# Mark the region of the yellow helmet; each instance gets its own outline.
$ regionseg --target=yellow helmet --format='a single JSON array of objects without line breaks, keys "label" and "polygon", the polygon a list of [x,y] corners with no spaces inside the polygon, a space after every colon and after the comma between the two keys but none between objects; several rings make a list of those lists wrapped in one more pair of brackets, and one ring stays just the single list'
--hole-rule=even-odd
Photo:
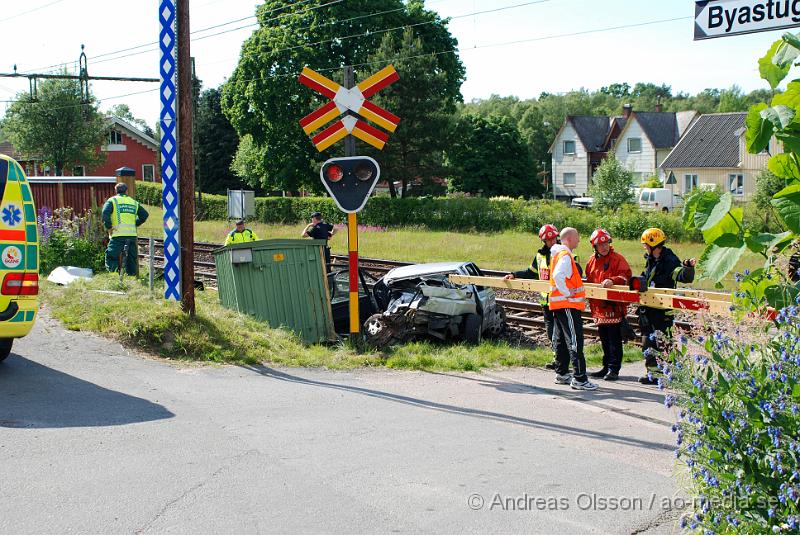
[{"label": "yellow helmet", "polygon": [[641,243],[646,244],[652,247],[658,246],[664,243],[667,238],[665,234],[661,229],[657,228],[649,228],[644,231],[641,237]]}]

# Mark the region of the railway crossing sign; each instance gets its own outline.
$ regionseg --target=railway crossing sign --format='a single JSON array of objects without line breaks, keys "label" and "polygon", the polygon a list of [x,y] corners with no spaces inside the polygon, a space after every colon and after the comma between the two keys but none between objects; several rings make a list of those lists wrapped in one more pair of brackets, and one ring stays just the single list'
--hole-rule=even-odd
[{"label": "railway crossing sign", "polygon": [[701,40],[774,30],[800,26],[800,3],[796,0],[695,0],[695,23],[694,40]]},{"label": "railway crossing sign", "polygon": [[306,134],[310,134],[343,114],[345,116],[311,138],[317,150],[321,152],[347,136],[351,135],[381,150],[390,137],[385,132],[368,124],[365,119],[390,132],[395,132],[401,118],[367,100],[374,94],[398,80],[399,76],[393,66],[389,65],[352,88],[346,88],[307,67],[303,68],[298,81],[332,100],[300,120],[300,124]]},{"label": "railway crossing sign", "polygon": [[370,195],[374,189],[380,177],[380,168],[377,162],[370,157],[354,156],[355,157],[334,158],[325,162],[319,172],[324,186],[340,210],[346,213],[357,213],[364,207]]}]

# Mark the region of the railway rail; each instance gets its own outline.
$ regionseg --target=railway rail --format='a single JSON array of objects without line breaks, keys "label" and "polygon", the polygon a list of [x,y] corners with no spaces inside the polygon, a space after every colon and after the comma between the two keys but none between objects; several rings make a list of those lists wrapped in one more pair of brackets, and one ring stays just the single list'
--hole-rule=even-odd
[{"label": "railway rail", "polygon": [[[541,306],[538,302],[507,298],[505,291],[499,290],[497,302],[502,305],[507,314],[507,324],[520,330],[527,335],[540,334],[545,327]],[[212,286],[216,285],[216,268],[213,258],[213,251],[221,247],[220,244],[205,242],[194,242],[194,258],[195,274],[197,278]],[[360,267],[378,279],[394,268],[413,264],[409,262],[362,257],[358,259]],[[597,326],[593,323],[589,312],[585,310],[582,314],[584,321],[584,331],[586,335],[596,339],[599,335]],[[154,264],[157,269],[163,268],[164,263],[163,248],[163,240],[154,238]],[[139,259],[147,262],[149,258],[149,238],[139,237]],[[349,258],[345,255],[332,255],[334,269],[347,267]],[[480,270],[487,276],[503,276],[508,272],[493,270]],[[691,328],[691,322],[675,321],[676,327],[686,329]],[[634,315],[628,315],[628,322],[637,330],[638,318]]]}]

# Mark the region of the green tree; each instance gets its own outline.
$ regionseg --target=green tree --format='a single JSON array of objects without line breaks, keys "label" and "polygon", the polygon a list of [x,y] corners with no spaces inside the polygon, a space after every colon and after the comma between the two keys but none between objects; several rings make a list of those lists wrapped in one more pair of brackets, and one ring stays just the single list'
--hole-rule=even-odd
[{"label": "green tree", "polygon": [[426,53],[436,53],[436,69],[453,80],[463,79],[464,71],[457,54],[440,52],[457,49],[457,42],[449,33],[446,21],[424,8],[421,0],[350,0],[346,2],[324,4],[319,0],[312,3],[268,0],[257,8],[259,27],[243,44],[238,65],[223,89],[222,109],[240,136],[251,135],[250,145],[259,151],[250,153],[250,157],[261,157],[261,184],[270,189],[290,190],[319,183],[315,170],[321,160],[333,156],[337,148],[332,148],[319,155],[299,126],[298,120],[326,101],[298,83],[296,78],[303,66],[309,66],[319,73],[341,82],[342,66],[358,64],[356,76],[362,80],[383,66],[370,63],[369,59],[380,47],[386,33],[402,34],[404,27],[411,27]]},{"label": "green tree", "polygon": [[99,113],[94,96],[86,103],[82,103],[80,83],[73,80],[50,79],[42,81],[38,88],[38,99],[32,102],[26,93],[18,94],[16,100],[8,109],[2,123],[2,129],[19,152],[31,155],[40,155],[45,163],[54,167],[57,176],[61,176],[65,168],[75,165],[85,165],[90,168],[99,165],[106,156],[96,148],[105,140],[108,130],[105,118]]},{"label": "green tree", "polygon": [[219,89],[211,88],[202,92],[199,99],[194,126],[197,137],[197,142],[195,146],[195,160],[197,168],[196,183],[199,190],[206,193],[225,193],[228,188],[233,189],[241,187],[242,181],[232,172],[231,165],[239,143],[238,135],[222,112],[221,105],[221,93]]},{"label": "green tree", "polygon": [[109,109],[108,114],[123,120],[138,128],[149,136],[151,137],[155,137],[155,131],[142,119],[136,118],[131,111],[128,105],[123,103],[124,104],[118,104],[113,106]]},{"label": "green tree", "polygon": [[772,203],[774,196],[788,185],[787,179],[778,176],[768,170],[762,170],[756,177],[755,189],[752,201],[758,209],[759,213],[763,216],[764,227],[768,228],[770,219],[774,215],[774,211]]},{"label": "green tree", "polygon": [[412,28],[406,28],[402,35],[386,34],[377,52],[370,56],[370,63],[376,65],[393,64],[401,75],[401,80],[383,90],[371,100],[401,117],[401,124],[379,156],[382,166],[382,174],[388,181],[390,193],[394,198],[397,194],[394,185],[395,180],[401,181],[401,195],[406,196],[409,183],[416,179],[428,184],[443,174],[442,153],[450,142],[453,118],[457,104],[461,99],[460,87],[464,77],[458,73],[449,73],[438,70],[436,55],[425,55],[422,39],[415,37]]},{"label": "green tree", "polygon": [[729,89],[721,91],[717,111],[721,113],[730,112],[740,112],[748,110],[748,97],[744,94],[739,86],[734,85]]},{"label": "green tree", "polygon": [[634,180],[632,172],[624,167],[616,158],[612,152],[603,161],[598,168],[592,180],[591,193],[598,208],[616,210],[626,204],[634,202],[634,196],[633,192]]},{"label": "green tree", "polygon": [[449,188],[454,191],[476,194],[486,197],[503,196],[512,196],[537,197],[543,192],[543,186],[536,176],[529,150],[511,118],[492,116],[487,118],[471,115],[464,115],[457,120],[452,142],[446,151],[446,159],[449,170]]}]

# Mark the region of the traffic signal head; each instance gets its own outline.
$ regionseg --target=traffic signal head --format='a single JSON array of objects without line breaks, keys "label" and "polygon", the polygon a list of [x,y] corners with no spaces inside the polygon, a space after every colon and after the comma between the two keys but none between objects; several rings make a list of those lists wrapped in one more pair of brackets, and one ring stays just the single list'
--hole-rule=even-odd
[{"label": "traffic signal head", "polygon": [[361,156],[330,159],[323,164],[320,173],[323,185],[341,210],[347,213],[359,212],[364,206],[380,177],[380,169],[377,162],[372,158]]}]

